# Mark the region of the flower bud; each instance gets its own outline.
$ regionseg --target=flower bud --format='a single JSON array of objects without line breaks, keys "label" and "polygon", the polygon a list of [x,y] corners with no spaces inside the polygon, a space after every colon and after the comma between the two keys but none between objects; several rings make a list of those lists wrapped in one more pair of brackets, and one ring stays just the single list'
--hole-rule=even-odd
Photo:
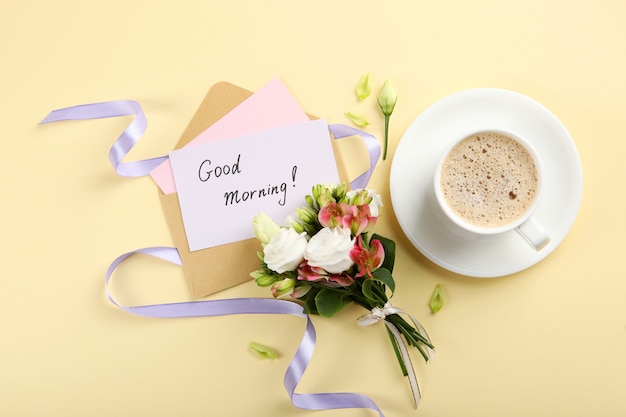
[{"label": "flower bud", "polygon": [[368,204],[372,201],[372,197],[367,189],[359,189],[357,190],[352,190],[347,193],[348,200],[349,204],[358,206]]},{"label": "flower bud", "polygon": [[319,207],[322,207],[330,202],[334,202],[333,193],[334,187],[332,188],[327,185],[323,184],[319,184],[313,187],[313,196]]},{"label": "flower bud", "polygon": [[250,274],[251,277],[255,279],[256,284],[261,287],[266,287],[274,284],[279,278],[275,275],[268,275],[266,271],[262,270],[258,270]]},{"label": "flower bud", "polygon": [[371,190],[367,189],[350,190],[347,194],[349,204],[357,205],[358,206],[368,204],[370,209],[370,216],[377,217],[379,213],[379,208],[383,206],[382,199],[380,195]]},{"label": "flower bud", "polygon": [[317,218],[317,214],[314,210],[307,206],[299,208],[295,209],[297,217],[304,223],[307,224],[313,223],[315,222]]},{"label": "flower bud", "polygon": [[309,207],[314,208],[315,208],[315,201],[313,197],[309,195],[308,194],[305,198],[305,201]]},{"label": "flower bud", "polygon": [[277,282],[271,289],[272,295],[276,298],[281,298],[290,295],[293,291],[295,287],[296,279],[286,278],[281,281]]},{"label": "flower bud", "polygon": [[344,182],[342,182],[342,183],[336,186],[333,191],[333,195],[335,199],[337,202],[344,198],[346,195],[348,191],[348,185]]},{"label": "flower bud", "polygon": [[273,221],[270,217],[263,213],[260,213],[254,217],[253,221],[253,225],[254,233],[257,238],[261,243],[263,247],[268,243],[273,235],[278,232],[280,228],[278,224]]},{"label": "flower bud", "polygon": [[296,221],[294,221],[289,225],[299,234],[301,234],[306,231],[305,230],[303,226],[300,222]]},{"label": "flower bud", "polygon": [[380,94],[378,98],[378,103],[381,110],[384,115],[387,116],[391,115],[393,111],[397,101],[398,96],[396,92],[388,80],[385,80]]}]

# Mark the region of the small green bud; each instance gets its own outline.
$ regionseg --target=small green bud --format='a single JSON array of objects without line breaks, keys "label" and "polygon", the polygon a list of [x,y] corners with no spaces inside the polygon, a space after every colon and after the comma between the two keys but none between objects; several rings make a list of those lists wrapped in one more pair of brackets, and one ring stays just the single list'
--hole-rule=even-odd
[{"label": "small green bud", "polygon": [[314,208],[315,208],[315,200],[311,195],[307,195],[305,198],[305,201],[309,207]]},{"label": "small green bud", "polygon": [[317,219],[317,214],[314,210],[307,206],[299,208],[298,209],[297,207],[295,211],[297,216],[302,222],[307,223],[311,223],[316,221]]},{"label": "small green bud", "polygon": [[315,187],[314,197],[319,207],[324,207],[327,203],[336,201],[333,197],[333,192],[334,188],[332,188],[326,185],[320,184]]},{"label": "small green bud", "polygon": [[266,287],[272,285],[281,278],[267,272],[266,270],[262,269],[250,273],[250,276],[255,279],[256,284],[261,287]]},{"label": "small green bud", "polygon": [[305,231],[305,230],[302,224],[298,222],[295,221],[291,223],[291,227],[299,234],[300,234]]},{"label": "small green bud", "polygon": [[365,189],[359,189],[361,190],[353,191],[349,192],[348,195],[349,199],[348,200],[349,204],[356,205],[363,205],[372,203],[373,198],[369,191]]},{"label": "small green bud", "polygon": [[333,190],[333,196],[335,200],[335,201],[339,201],[343,199],[346,195],[348,191],[348,185],[344,182],[340,184]]}]

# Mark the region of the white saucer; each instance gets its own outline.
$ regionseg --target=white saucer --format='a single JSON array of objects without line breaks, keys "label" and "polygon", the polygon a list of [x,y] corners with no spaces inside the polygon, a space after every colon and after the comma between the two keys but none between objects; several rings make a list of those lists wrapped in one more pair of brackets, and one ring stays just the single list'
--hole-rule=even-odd
[{"label": "white saucer", "polygon": [[[448,96],[430,106],[415,119],[404,134],[395,152],[390,173],[390,189],[393,208],[402,229],[413,245],[425,256],[437,265],[458,274],[475,277],[497,277],[515,273],[534,265],[550,254],[562,241],[571,227],[577,214],[582,196],[582,168],[574,142],[566,129],[558,119],[541,104],[521,94],[502,89],[472,89]],[[450,141],[473,124],[477,127],[490,126],[516,131],[527,138],[535,147],[543,162],[545,173],[545,193],[536,214],[537,219],[551,236],[551,242],[539,252],[534,250],[514,231],[495,237],[482,237],[470,240],[451,232],[439,222],[432,208],[434,170],[440,156]]]}]

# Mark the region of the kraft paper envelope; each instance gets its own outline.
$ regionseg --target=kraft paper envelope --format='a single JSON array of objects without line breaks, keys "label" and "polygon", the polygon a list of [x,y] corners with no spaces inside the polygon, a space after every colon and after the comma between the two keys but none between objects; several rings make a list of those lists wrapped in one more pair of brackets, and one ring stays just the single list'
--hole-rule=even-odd
[{"label": "kraft paper envelope", "polygon": [[[189,251],[177,193],[164,194],[159,188],[158,190],[163,210],[175,244],[180,254],[183,265],[184,274],[189,286],[192,298],[197,299],[253,279],[248,274],[260,268],[260,262],[256,254],[262,248],[256,239],[248,239],[228,244],[192,252]],[[179,149],[183,147],[253,94],[252,92],[226,82],[220,82],[211,87],[191,121],[174,148]],[[346,174],[337,151],[336,145],[329,132],[329,139],[332,143],[335,154],[339,174],[342,181],[347,181]],[[310,120],[316,117],[309,116]]]}]

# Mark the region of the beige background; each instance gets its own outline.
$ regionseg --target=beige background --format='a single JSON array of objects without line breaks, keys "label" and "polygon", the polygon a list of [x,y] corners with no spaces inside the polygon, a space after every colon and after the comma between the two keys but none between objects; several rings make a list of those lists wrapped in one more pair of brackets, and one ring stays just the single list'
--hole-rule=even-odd
[{"label": "beige background", "polygon": [[[136,248],[172,244],[153,183],[149,178],[129,179],[116,176],[107,159],[108,149],[130,120],[126,118],[36,125],[51,109],[118,98],[140,101],[150,122],[146,135],[128,157],[132,160],[162,155],[172,148],[210,86],[222,79],[254,91],[276,76],[282,79],[307,112],[327,118],[331,123],[346,123],[344,111],[364,112],[372,122],[369,131],[380,136],[383,127],[374,99],[358,103],[352,90],[363,72],[370,71],[376,92],[384,79],[391,79],[400,96],[392,121],[390,157],[408,124],[429,105],[448,94],[472,87],[496,87],[514,90],[538,100],[558,116],[573,136],[583,164],[584,192],[579,214],[565,241],[543,262],[519,274],[494,280],[460,277],[433,265],[407,243],[392,213],[388,182],[391,159],[380,163],[370,186],[382,192],[387,204],[378,232],[398,241],[395,304],[419,317],[438,346],[435,361],[427,366],[414,354],[424,399],[415,412],[382,327],[359,329],[354,322],[363,310],[351,307],[332,320],[314,317],[319,339],[314,358],[297,392],[355,391],[373,398],[387,416],[621,416],[626,412],[622,396],[626,381],[626,318],[624,182],[626,69],[624,54],[626,3],[620,0],[432,1],[171,1],[3,1],[0,14],[0,128],[1,246],[0,311],[0,416],[374,416],[367,410],[303,411],[292,406],[282,386],[283,374],[300,340],[304,322],[299,318],[256,316],[163,320],[135,317],[112,306],[105,297],[103,282],[106,267],[117,255]],[[181,269],[137,256],[118,269],[112,289],[122,303],[135,304],[189,300]],[[267,297],[269,293],[250,282],[210,298]],[[282,356],[274,362],[260,360],[246,349],[250,339],[277,348]],[[447,303],[437,315],[431,315],[427,303],[436,282],[443,286]],[[352,169],[358,169],[359,158],[350,157]]]}]

